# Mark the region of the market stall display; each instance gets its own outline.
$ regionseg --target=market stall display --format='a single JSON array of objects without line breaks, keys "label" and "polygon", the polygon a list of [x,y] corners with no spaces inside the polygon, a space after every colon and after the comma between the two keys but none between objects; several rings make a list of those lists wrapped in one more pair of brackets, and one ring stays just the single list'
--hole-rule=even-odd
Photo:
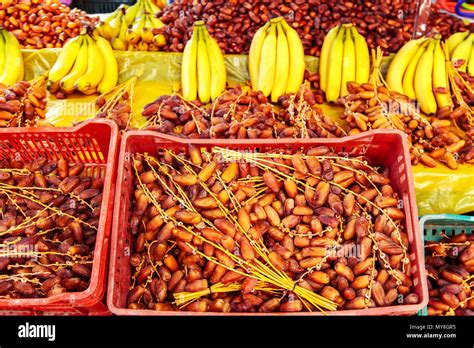
[{"label": "market stall display", "polygon": [[[352,1],[335,4],[325,0],[303,2],[259,1],[179,1],[166,5],[163,1],[141,0],[119,6],[114,12],[95,17],[60,4],[58,0],[4,0],[0,2],[0,123],[6,138],[0,144],[0,245],[34,245],[38,258],[0,256],[0,308],[53,314],[61,307],[68,313],[107,313],[103,301],[107,261],[108,232],[116,171],[112,161],[120,160],[110,277],[109,306],[114,313],[123,315],[200,314],[319,313],[363,315],[413,315],[429,302],[417,218],[420,213],[465,213],[474,210],[472,186],[474,155],[472,26],[438,10],[438,6],[409,1]],[[429,280],[433,288],[431,313],[469,315],[470,294]],[[432,273],[457,272],[469,282],[457,263],[470,270],[469,257],[457,260],[450,254]],[[448,237],[431,247],[441,250],[465,237]],[[98,119],[70,131],[48,127],[72,126],[91,118]],[[120,134],[123,138],[121,153],[113,150]]]}]

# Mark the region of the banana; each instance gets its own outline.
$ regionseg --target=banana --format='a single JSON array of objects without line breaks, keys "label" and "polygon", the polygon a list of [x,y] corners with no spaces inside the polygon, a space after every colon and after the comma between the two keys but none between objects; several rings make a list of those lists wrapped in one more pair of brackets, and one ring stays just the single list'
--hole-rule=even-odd
[{"label": "banana", "polygon": [[85,74],[78,78],[74,85],[75,89],[81,92],[87,91],[97,87],[102,79],[104,75],[104,58],[96,43],[94,39],[87,35],[88,47],[88,55],[87,70]]},{"label": "banana", "polygon": [[159,28],[157,29],[164,27],[164,23],[153,14],[149,15],[149,17],[152,24],[152,28]]},{"label": "banana", "polygon": [[24,71],[22,54],[19,43],[14,35],[7,31],[3,30],[2,33],[5,40],[5,59],[4,68],[1,72],[0,78],[0,82],[6,85],[10,85],[23,80]]},{"label": "banana", "polygon": [[341,85],[342,69],[344,49],[344,35],[345,31],[341,28],[333,42],[329,52],[328,60],[327,83],[326,94],[326,98],[328,102],[335,102],[339,98],[341,90]]},{"label": "banana", "polygon": [[273,88],[275,76],[276,54],[277,39],[276,30],[276,25],[273,21],[270,25],[269,32],[264,41],[262,46],[260,63],[259,64],[259,73],[257,86],[257,90],[262,91],[265,96],[269,96]]},{"label": "banana", "polygon": [[341,91],[340,96],[343,97],[349,94],[347,90],[347,82],[354,82],[356,78],[356,54],[355,45],[352,36],[350,28],[344,28],[345,32],[344,46],[343,53],[342,73],[341,86]]},{"label": "banana", "polygon": [[468,37],[455,48],[451,56],[451,59],[453,63],[455,63],[459,61],[463,61],[465,63],[460,66],[457,69],[463,72],[466,72],[468,62],[471,54],[472,46],[472,41],[474,37],[474,34],[470,34]]},{"label": "banana", "polygon": [[140,16],[143,11],[143,0],[138,0],[136,3],[128,8],[125,15],[125,21],[127,25],[127,26],[132,24],[135,20],[138,14]]},{"label": "banana", "polygon": [[82,43],[83,37],[81,36],[77,36],[66,43],[62,49],[55,63],[51,69],[49,73],[49,79],[50,83],[55,83],[62,79],[66,74],[68,74],[74,64],[75,59],[78,53]]},{"label": "banana", "polygon": [[470,77],[474,76],[474,46],[471,51],[471,52],[468,64],[468,73]]},{"label": "banana", "polygon": [[112,38],[111,44],[114,50],[123,51],[127,50],[127,43],[121,39],[119,38],[114,38],[113,40]]},{"label": "banana", "polygon": [[289,69],[288,84],[286,89],[286,93],[297,93],[299,90],[304,79],[304,75],[306,67],[305,63],[304,48],[300,38],[298,34],[294,29],[289,26],[287,22],[283,18],[282,22],[283,28],[287,38],[289,50]]},{"label": "banana", "polygon": [[198,26],[194,25],[193,33],[190,39],[187,43],[184,50],[182,58],[181,80],[183,97],[185,100],[192,101],[196,100],[197,96],[197,52],[198,30]]},{"label": "banana", "polygon": [[254,90],[257,90],[259,71],[261,54],[262,50],[263,43],[265,39],[267,30],[269,26],[269,21],[263,26],[257,30],[252,40],[249,52],[249,72],[251,84]]},{"label": "banana", "polygon": [[337,36],[340,29],[341,29],[338,25],[329,31],[325,37],[321,51],[320,58],[319,70],[320,74],[320,87],[325,93],[327,89],[327,79],[330,62],[329,61],[329,57],[331,50],[332,45],[334,41]]},{"label": "banana", "polygon": [[209,56],[210,65],[211,71],[211,85],[210,89],[211,95],[211,99],[214,100],[226,89],[227,74],[224,59],[221,49],[217,42],[210,36],[207,30],[203,27],[203,32],[205,36],[206,45]]},{"label": "banana", "polygon": [[277,41],[276,52],[275,77],[271,94],[271,98],[272,102],[276,103],[279,97],[285,94],[288,87],[289,80],[290,66],[290,54],[289,43],[285,34],[282,23],[276,24],[277,28]]},{"label": "banana", "polygon": [[417,100],[423,112],[428,115],[436,113],[437,107],[436,99],[433,92],[433,79],[434,51],[437,40],[432,39],[427,49],[423,53],[417,66],[414,78],[414,86]]},{"label": "banana", "polygon": [[161,10],[158,6],[155,5],[153,1],[149,0],[144,0],[145,2],[145,10],[151,14],[151,15],[155,16],[162,11]]},{"label": "banana", "polygon": [[154,35],[153,32],[153,25],[151,21],[151,15],[146,15],[145,25],[142,30],[140,34],[141,38],[141,40],[145,42],[145,43],[149,43],[153,42]]},{"label": "banana", "polygon": [[133,25],[132,27],[127,30],[126,38],[129,44],[136,44],[140,41],[141,37],[141,32],[144,27],[146,19],[146,15],[142,15]]},{"label": "banana", "polygon": [[422,43],[413,57],[409,63],[403,77],[402,83],[403,87],[403,94],[409,97],[410,99],[415,100],[416,96],[414,88],[414,78],[417,68],[417,66],[430,40],[427,40]]},{"label": "banana", "polygon": [[103,29],[107,32],[105,33],[112,38],[116,37],[119,35],[122,23],[123,17],[120,13],[116,18],[115,18],[108,24],[106,23]]},{"label": "banana", "polygon": [[[452,101],[450,93],[450,88],[447,70],[446,65],[447,60],[443,49],[441,45],[440,38],[436,42],[434,51],[433,74],[433,89],[437,103],[439,108],[447,107],[448,106],[452,106]],[[440,89],[448,93],[437,93],[436,90]]]},{"label": "banana", "polygon": [[153,36],[153,43],[158,47],[162,47],[162,46],[166,45],[166,41],[165,37],[161,34],[160,34]]},{"label": "banana", "polygon": [[355,81],[360,84],[366,83],[369,81],[370,71],[371,70],[369,49],[366,41],[364,37],[358,32],[356,27],[352,26],[351,31],[354,41],[356,56],[356,74]]},{"label": "banana", "polygon": [[97,41],[97,46],[104,59],[104,74],[102,79],[98,86],[97,90],[100,94],[104,94],[108,92],[113,89],[116,85],[118,80],[118,68],[117,63],[112,47],[108,41],[98,36]]},{"label": "banana", "polygon": [[157,6],[150,0],[144,0],[145,2],[145,10],[151,14],[154,15],[161,12],[161,9]]},{"label": "banana", "polygon": [[469,33],[469,31],[464,31],[466,32],[461,32],[455,33],[449,37],[447,41],[446,42],[448,49],[449,54],[451,57],[456,47],[468,37]]},{"label": "banana", "polygon": [[85,74],[88,68],[88,43],[85,37],[83,40],[77,56],[74,62],[74,64],[70,72],[60,80],[60,85],[63,90],[68,93],[74,92],[74,86],[76,82],[79,78]]},{"label": "banana", "polygon": [[198,35],[197,52],[197,69],[198,89],[198,93],[200,101],[206,104],[210,101],[211,74],[209,57],[203,33],[202,25],[201,24]]},{"label": "banana", "polygon": [[123,51],[127,50],[128,44],[126,38],[127,29],[128,27],[125,21],[122,21],[119,36],[113,39],[112,39],[111,43],[114,50],[118,50]]},{"label": "banana", "polygon": [[111,27],[110,24],[104,21],[102,21],[96,26],[95,30],[97,30],[98,34],[108,40],[111,40],[117,36],[120,30],[120,26],[116,29]]},{"label": "banana", "polygon": [[4,73],[3,72],[5,68],[5,59],[6,55],[5,46],[5,40],[3,34],[3,30],[0,30],[0,75]]},{"label": "banana", "polygon": [[426,41],[425,37],[420,39],[408,41],[399,51],[395,56],[392,61],[389,67],[386,78],[387,83],[389,88],[393,91],[404,95],[403,78],[404,74],[408,67],[410,63],[414,58],[422,43]]},{"label": "banana", "polygon": [[148,51],[148,43],[144,42],[145,41],[140,41],[138,44],[138,50],[141,51]]}]

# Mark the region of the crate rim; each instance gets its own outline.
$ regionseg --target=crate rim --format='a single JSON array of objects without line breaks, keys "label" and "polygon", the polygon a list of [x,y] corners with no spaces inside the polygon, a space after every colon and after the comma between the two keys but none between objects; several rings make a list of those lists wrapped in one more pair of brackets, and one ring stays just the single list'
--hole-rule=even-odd
[{"label": "crate rim", "polygon": [[[408,191],[416,205],[408,207],[413,233],[414,242],[418,236],[420,242],[417,246],[413,242],[413,253],[420,255],[423,259],[416,260],[420,275],[420,286],[422,290],[420,297],[422,301],[417,304],[406,304],[360,310],[346,310],[322,312],[280,313],[221,313],[215,312],[201,313],[178,311],[157,311],[145,309],[139,310],[132,310],[115,306],[114,302],[115,280],[115,272],[117,255],[116,246],[118,241],[119,221],[114,221],[112,228],[111,241],[111,249],[107,298],[107,304],[111,312],[116,315],[141,316],[227,316],[310,316],[332,315],[345,316],[353,315],[358,316],[382,315],[379,311],[386,310],[383,314],[389,316],[410,314],[414,315],[427,305],[429,300],[424,259],[423,241],[420,235],[420,226],[417,219],[418,213],[413,179],[407,179]],[[252,146],[267,145],[292,146],[317,144],[319,146],[327,144],[342,144],[354,141],[371,139],[373,136],[396,135],[400,137],[404,157],[405,169],[411,176],[412,171],[406,134],[399,130],[373,130],[341,138],[317,138],[295,139],[242,139],[187,139],[152,131],[129,131],[122,137],[119,154],[117,177],[119,179],[123,178],[127,145],[130,140],[136,137],[150,136],[159,140],[178,143],[180,145],[191,145],[212,146],[218,144],[222,147],[226,146],[247,145]],[[114,208],[114,216],[120,212],[121,192],[121,186],[117,185]]]},{"label": "crate rim", "polygon": [[[117,125],[113,121],[104,119],[91,119],[80,123],[72,127],[53,127],[49,126],[39,127],[16,127],[0,129],[0,134],[10,133],[16,135],[61,133],[74,134],[94,125],[101,124],[110,127],[110,138],[107,161],[105,161],[105,165],[112,164],[110,176],[110,185],[106,188],[110,194],[104,196],[101,206],[107,213],[103,215],[101,222],[104,226],[100,232],[105,244],[97,246],[101,252],[96,256],[101,258],[97,260],[95,254],[91,273],[90,284],[86,290],[79,292],[67,292],[49,297],[37,298],[0,299],[0,311],[34,311],[47,312],[47,306],[64,306],[65,312],[69,308],[76,308],[88,307],[91,303],[95,303],[101,300],[104,294],[96,294],[98,290],[106,291],[106,285],[105,283],[102,290],[99,277],[100,268],[103,268],[108,255],[110,242],[110,234],[107,238],[106,216],[112,213],[109,208],[114,195],[114,181],[117,153],[118,155],[118,142],[120,137]],[[100,295],[97,298],[92,295]]]}]

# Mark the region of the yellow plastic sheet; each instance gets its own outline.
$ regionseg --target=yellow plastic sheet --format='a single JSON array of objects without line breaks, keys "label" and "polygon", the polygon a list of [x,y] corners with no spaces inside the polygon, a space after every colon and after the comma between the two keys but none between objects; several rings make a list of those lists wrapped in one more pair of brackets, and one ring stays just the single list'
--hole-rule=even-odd
[{"label": "yellow plastic sheet", "polygon": [[[145,122],[140,113],[144,105],[165,94],[170,94],[179,90],[180,84],[180,74],[181,54],[177,53],[147,52],[116,52],[119,69],[119,83],[123,83],[133,76],[137,76],[138,80],[134,90],[132,126],[139,127]],[[474,211],[474,165],[464,165],[454,172],[440,164],[434,169],[419,165],[414,168],[414,176],[419,215],[446,213],[462,214],[467,212]],[[94,116],[96,96],[84,96],[75,94],[64,100],[57,100],[54,96],[50,96],[46,113],[48,121],[57,126],[69,126]],[[25,69],[26,79],[31,79],[45,73],[50,69],[57,57],[59,50],[55,49],[46,49],[42,50],[24,50]],[[245,84],[249,79],[247,66],[248,62],[247,56],[237,55],[227,55],[226,60],[226,66],[230,85]],[[323,104],[322,110],[331,117],[337,118],[342,109]],[[318,59],[313,57],[307,57],[306,62],[309,71],[314,72],[318,67]],[[391,59],[385,58],[382,65],[383,72],[386,68]]]}]

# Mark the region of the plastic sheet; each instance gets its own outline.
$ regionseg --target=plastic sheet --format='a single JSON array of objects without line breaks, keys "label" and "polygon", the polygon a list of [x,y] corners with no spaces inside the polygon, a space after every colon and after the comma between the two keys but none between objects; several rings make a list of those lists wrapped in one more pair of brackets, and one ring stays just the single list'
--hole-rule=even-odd
[{"label": "plastic sheet", "polygon": [[[119,83],[123,83],[133,76],[137,76],[138,80],[134,91],[133,106],[134,114],[131,125],[139,128],[144,122],[141,112],[144,105],[165,94],[170,94],[179,90],[180,86],[180,75],[181,53],[143,52],[116,52],[119,69]],[[441,165],[433,169],[419,165],[414,168],[415,187],[417,194],[418,207],[420,215],[445,213],[462,214],[474,210],[474,165],[463,165],[455,172]],[[49,122],[56,126],[69,126],[94,116],[96,96],[86,96],[73,94],[65,100],[57,100],[51,95],[46,114]],[[59,52],[56,48],[43,50],[25,50],[24,54],[26,79],[31,79],[47,72],[53,64]],[[229,55],[225,57],[229,84],[232,86],[238,83],[245,84],[249,79],[247,66],[248,62],[247,56],[237,55]],[[322,109],[329,116],[337,118],[342,109],[323,104]],[[315,72],[318,68],[318,59],[313,57],[307,57],[306,61],[309,72]],[[390,62],[391,58],[384,58],[382,67],[383,72]]]}]

